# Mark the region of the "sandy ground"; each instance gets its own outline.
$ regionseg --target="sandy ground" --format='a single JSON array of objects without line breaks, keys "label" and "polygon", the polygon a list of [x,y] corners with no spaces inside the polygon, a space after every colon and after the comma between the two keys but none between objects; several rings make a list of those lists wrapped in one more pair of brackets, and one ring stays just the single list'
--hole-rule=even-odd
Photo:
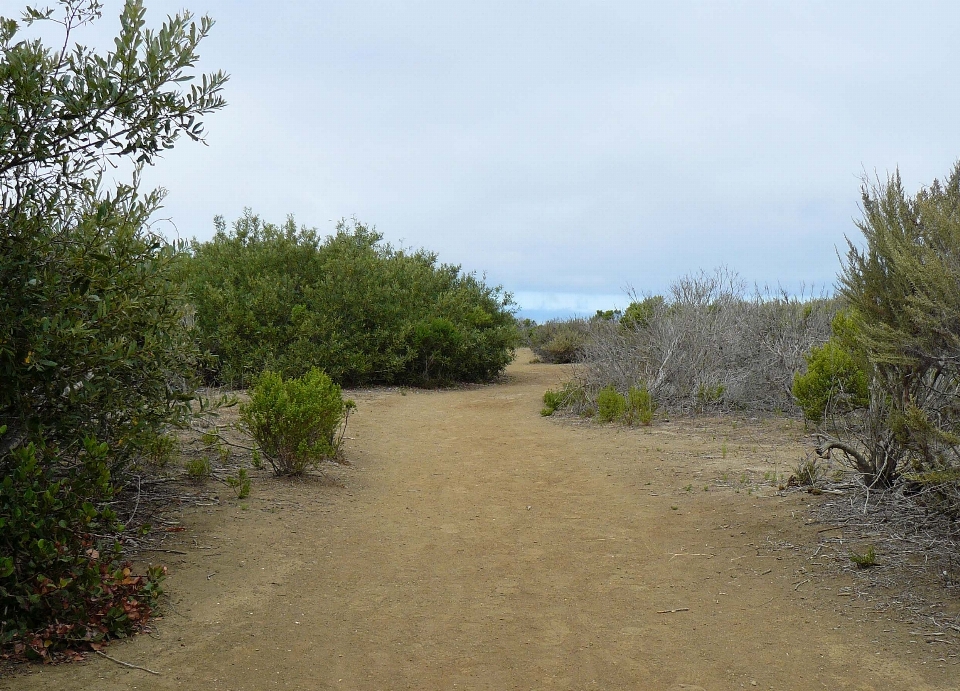
[{"label": "sandy ground", "polygon": [[139,689],[734,689],[960,689],[955,644],[932,644],[911,633],[918,627],[855,598],[850,579],[798,547],[816,545],[818,528],[809,517],[810,494],[777,495],[772,475],[789,471],[803,453],[803,426],[788,420],[677,420],[635,430],[540,417],[542,391],[563,379],[557,366],[527,364],[531,355],[523,350],[502,384],[451,391],[379,391],[359,393],[346,453],[353,465],[332,470],[340,484],[279,481],[259,473],[250,498],[239,502],[224,488],[221,505],[183,509],[184,532],[171,533],[164,546],[187,554],[168,553],[170,605],[152,634],[109,646],[111,656],[160,672],[156,676],[100,658],[81,664],[29,668],[27,674],[0,680],[0,689],[88,690]]}]

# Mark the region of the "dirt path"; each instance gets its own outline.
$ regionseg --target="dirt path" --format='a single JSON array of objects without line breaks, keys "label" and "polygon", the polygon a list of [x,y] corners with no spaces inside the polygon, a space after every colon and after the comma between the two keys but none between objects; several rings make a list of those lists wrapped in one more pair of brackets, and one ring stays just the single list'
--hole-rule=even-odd
[{"label": "dirt path", "polygon": [[168,588],[175,608],[157,623],[157,638],[144,636],[107,649],[111,656],[161,672],[156,676],[97,658],[85,664],[40,669],[0,683],[2,689],[221,689],[258,691],[262,689],[954,689],[960,687],[955,646],[926,644],[892,614],[873,613],[845,594],[850,584],[789,544],[815,544],[817,526],[808,524],[805,495],[777,496],[761,476],[797,462],[800,432],[791,422],[662,422],[649,429],[628,430],[540,418],[540,396],[561,377],[556,367],[524,364],[530,357],[522,352],[504,384],[458,391],[361,393],[347,453],[354,466],[339,472],[343,487],[257,478],[251,499],[186,510],[183,520],[189,531],[172,535],[167,545],[188,555],[171,555]]}]

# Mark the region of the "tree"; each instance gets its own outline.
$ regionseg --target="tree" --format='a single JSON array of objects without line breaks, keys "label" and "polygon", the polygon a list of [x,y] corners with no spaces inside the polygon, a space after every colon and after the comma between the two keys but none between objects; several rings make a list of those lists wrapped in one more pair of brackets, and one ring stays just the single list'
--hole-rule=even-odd
[{"label": "tree", "polygon": [[[62,48],[50,49],[39,40],[19,40],[20,24],[0,17],[0,434],[0,645],[13,642],[23,654],[47,657],[60,646],[95,641],[132,630],[148,616],[161,572],[133,577],[120,560],[118,543],[108,537],[119,529],[116,515],[104,501],[114,494],[118,473],[169,425],[188,413],[197,348],[189,330],[191,317],[174,270],[180,253],[149,228],[149,218],[162,201],[162,191],[139,192],[139,172],[182,135],[201,141],[203,130],[199,118],[225,105],[220,94],[227,76],[215,72],[183,92],[197,59],[197,47],[213,25],[205,16],[197,26],[188,12],[171,17],[157,32],[145,28],[143,3],[127,0],[113,51],[102,54],[71,42],[72,30],[102,16],[98,0],[61,0],[62,20],[51,10],[25,9],[23,23],[58,22],[63,30]],[[102,178],[107,167],[131,166],[131,181],[108,190]]]}]

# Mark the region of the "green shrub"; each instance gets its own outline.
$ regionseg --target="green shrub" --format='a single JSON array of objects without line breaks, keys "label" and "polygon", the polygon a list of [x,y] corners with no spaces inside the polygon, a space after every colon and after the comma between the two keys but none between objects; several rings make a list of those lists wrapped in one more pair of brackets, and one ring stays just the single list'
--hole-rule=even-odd
[{"label": "green shrub", "polygon": [[710,406],[717,405],[722,402],[726,387],[722,384],[708,385],[702,383],[697,387],[696,400],[697,408],[701,411]]},{"label": "green shrub", "polygon": [[570,363],[578,361],[589,338],[589,332],[587,322],[581,319],[573,319],[565,321],[552,320],[532,328],[529,333],[530,347],[540,360],[545,363],[555,364]]},{"label": "green shrub", "polygon": [[216,367],[206,373],[210,380],[243,387],[265,368],[287,377],[304,375],[312,365],[320,367],[334,380],[342,384],[398,383],[428,385],[458,381],[486,381],[498,375],[509,362],[518,337],[510,296],[453,266],[438,264],[436,255],[424,251],[410,252],[393,249],[375,229],[358,222],[340,222],[334,235],[322,240],[315,230],[297,226],[291,217],[282,227],[265,222],[247,210],[229,232],[222,218],[216,220],[217,232],[210,242],[193,242],[182,276],[196,306],[196,319],[203,346],[218,357]]},{"label": "green shrub", "polygon": [[135,576],[120,558],[120,544],[105,535],[120,529],[115,513],[103,503],[113,495],[108,464],[108,446],[86,439],[80,458],[83,467],[65,479],[52,470],[56,465],[52,449],[31,444],[16,449],[3,460],[0,497],[0,645],[12,645],[18,655],[47,660],[66,647],[74,648],[129,634],[145,625],[159,595],[163,569],[151,567],[146,576]]},{"label": "green shrub", "polygon": [[285,380],[277,373],[266,371],[260,376],[250,393],[250,401],[240,406],[241,424],[255,440],[263,456],[270,464],[277,475],[301,475],[309,468],[314,468],[323,460],[336,458],[340,450],[349,411],[356,407],[353,401],[343,399],[341,388],[319,369],[314,368],[301,378]]},{"label": "green shrub", "polygon": [[615,387],[611,384],[602,389],[598,394],[597,399],[597,417],[600,422],[611,422],[619,420],[625,413],[627,409],[627,400],[623,395],[616,391]]},{"label": "green shrub", "polygon": [[805,357],[807,364],[807,372],[794,374],[792,392],[806,419],[816,423],[821,422],[828,406],[832,406],[835,412],[841,413],[867,406],[869,402],[869,380],[865,368],[837,337],[833,337],[820,347],[813,347]]},{"label": "green shrub", "polygon": [[[206,16],[195,24],[187,12],[169,16],[160,30],[145,29],[143,3],[127,0],[120,15],[121,32],[105,52],[75,45],[76,29],[100,18],[102,3],[60,0],[61,20],[50,10],[26,10],[23,23],[0,17],[0,250],[0,430],[0,472],[0,644],[13,643],[16,653],[45,657],[66,645],[80,646],[134,630],[147,617],[158,571],[139,577],[118,561],[115,542],[102,536],[120,528],[105,503],[132,462],[166,460],[171,449],[161,436],[189,416],[199,351],[190,330],[192,316],[176,273],[180,252],[151,230],[152,215],[160,208],[164,192],[139,190],[140,171],[182,136],[202,140],[202,117],[224,106],[220,93],[227,76],[209,73],[187,90],[183,84],[196,76],[197,47],[213,26]],[[61,28],[31,34],[54,37],[52,48],[20,30],[36,21],[56,22]],[[128,184],[109,185],[117,168],[132,172]]]},{"label": "green shrub", "polygon": [[629,424],[639,423],[646,426],[652,423],[654,413],[656,412],[657,406],[645,384],[638,385],[630,388],[626,400],[626,409],[624,415],[624,420]]},{"label": "green shrub", "polygon": [[161,432],[145,437],[143,441],[141,453],[144,461],[154,468],[159,469],[165,468],[176,456],[179,446],[179,440],[173,434],[167,433]]},{"label": "green shrub", "polygon": [[565,400],[561,391],[556,391],[548,389],[543,395],[543,400],[544,406],[541,411],[541,416],[550,416],[558,409],[563,407]]},{"label": "green shrub", "polygon": [[878,561],[875,549],[871,544],[864,553],[860,553],[853,551],[850,552],[850,561],[854,563],[858,568],[864,569],[873,567],[877,565]]},{"label": "green shrub", "polygon": [[573,382],[568,382],[558,391],[548,390],[544,393],[543,398],[544,407],[541,411],[541,416],[550,416],[559,409],[564,408],[581,406],[586,403],[586,395],[582,387]]},{"label": "green shrub", "polygon": [[666,302],[663,296],[658,295],[647,297],[640,301],[635,301],[630,304],[624,312],[620,320],[620,324],[625,327],[636,329],[645,327],[649,325],[651,320],[660,312],[666,308]]}]

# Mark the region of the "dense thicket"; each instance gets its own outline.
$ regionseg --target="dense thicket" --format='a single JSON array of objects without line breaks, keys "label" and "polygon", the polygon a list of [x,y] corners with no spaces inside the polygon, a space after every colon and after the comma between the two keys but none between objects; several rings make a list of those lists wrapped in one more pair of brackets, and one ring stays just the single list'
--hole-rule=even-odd
[{"label": "dense thicket", "polygon": [[781,294],[749,296],[737,275],[721,270],[711,274],[702,273],[682,278],[673,284],[669,297],[654,296],[633,302],[620,320],[589,320],[590,337],[585,344],[575,379],[584,393],[576,406],[588,411],[596,407],[597,394],[609,385],[625,397],[633,387],[645,387],[659,405],[678,411],[700,411],[711,408],[765,411],[797,409],[791,391],[794,373],[804,368],[804,356],[812,346],[824,343],[830,335],[830,322],[838,306],[833,299],[801,299]]},{"label": "dense thicket", "polygon": [[527,338],[529,345],[538,358],[544,363],[561,364],[577,362],[582,356],[587,341],[590,336],[590,329],[586,319],[577,318],[566,320],[550,320],[542,324],[530,326],[527,330]]},{"label": "dense thicket", "polygon": [[[196,26],[187,12],[169,18],[158,32],[146,30],[142,2],[125,3],[113,51],[102,55],[72,42],[72,30],[101,16],[99,2],[62,0],[64,39],[51,49],[38,40],[21,40],[19,23],[3,17],[0,21],[0,370],[0,644],[12,643],[41,657],[63,645],[90,642],[129,631],[145,619],[156,578],[141,579],[124,570],[110,536],[120,529],[115,515],[104,506],[127,463],[185,413],[196,349],[189,334],[181,287],[172,270],[178,253],[148,229],[147,221],[162,199],[160,193],[138,193],[139,169],[184,134],[198,140],[202,129],[198,118],[224,105],[218,93],[227,77],[209,74],[186,94],[182,88],[197,60],[197,46],[213,25],[207,17]],[[132,183],[109,189],[103,185],[103,171],[120,165],[134,168]],[[26,10],[25,22],[54,19],[54,10]]]},{"label": "dense thicket", "polygon": [[452,265],[438,264],[435,254],[424,251],[408,252],[390,247],[374,229],[356,221],[339,223],[334,235],[322,239],[314,229],[298,228],[291,218],[282,226],[266,223],[248,211],[229,231],[221,218],[212,241],[192,243],[189,261],[184,265],[184,280],[196,310],[196,321],[203,346],[218,358],[208,377],[224,384],[243,385],[265,368],[288,376],[300,376],[319,366],[340,384],[403,383],[422,385],[460,381],[486,381],[500,373],[510,360],[517,335],[509,295]]}]

